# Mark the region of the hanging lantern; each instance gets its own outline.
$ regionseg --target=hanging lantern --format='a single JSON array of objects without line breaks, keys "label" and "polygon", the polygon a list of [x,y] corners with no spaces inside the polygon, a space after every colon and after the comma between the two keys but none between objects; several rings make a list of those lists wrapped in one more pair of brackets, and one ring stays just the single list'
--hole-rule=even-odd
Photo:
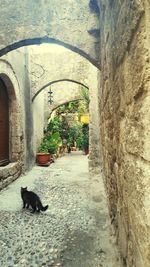
[{"label": "hanging lantern", "polygon": [[53,103],[53,92],[51,90],[51,85],[48,92],[48,101],[50,105]]}]

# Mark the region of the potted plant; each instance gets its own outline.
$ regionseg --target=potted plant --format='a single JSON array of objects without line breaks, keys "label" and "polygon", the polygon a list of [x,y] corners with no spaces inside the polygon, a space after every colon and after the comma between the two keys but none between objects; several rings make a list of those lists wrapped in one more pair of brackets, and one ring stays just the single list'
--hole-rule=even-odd
[{"label": "potted plant", "polygon": [[62,142],[59,132],[54,132],[49,138],[48,152],[52,155],[53,158],[53,155],[57,153],[59,146],[63,145],[62,144]]},{"label": "potted plant", "polygon": [[37,161],[39,165],[44,166],[48,166],[50,163],[50,158],[48,148],[48,140],[44,138],[43,139],[39,147],[37,155]]}]

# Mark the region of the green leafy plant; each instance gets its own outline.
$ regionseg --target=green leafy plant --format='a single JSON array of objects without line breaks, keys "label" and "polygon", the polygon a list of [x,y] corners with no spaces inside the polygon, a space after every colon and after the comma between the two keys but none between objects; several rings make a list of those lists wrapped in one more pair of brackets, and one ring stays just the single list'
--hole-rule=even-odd
[{"label": "green leafy plant", "polygon": [[55,116],[48,124],[47,128],[45,130],[45,134],[47,134],[49,132],[53,133],[58,132],[62,131],[61,130],[61,127],[62,123],[59,117],[57,116]]},{"label": "green leafy plant", "polygon": [[82,109],[84,110],[84,114],[85,113],[89,112],[89,102],[90,104],[89,92],[86,88],[82,88],[81,91],[81,96],[83,100],[82,103]]},{"label": "green leafy plant", "polygon": [[48,153],[48,149],[49,145],[47,140],[43,138],[43,139],[38,149],[38,152],[41,153]]},{"label": "green leafy plant", "polygon": [[57,152],[59,145],[60,147],[63,143],[64,148],[65,146],[69,147],[74,146],[81,150],[88,148],[89,143],[88,126],[83,125],[83,123],[82,123],[75,118],[77,118],[81,117],[79,116],[86,113],[84,112],[88,112],[89,99],[88,90],[83,88],[82,93],[82,99],[84,100],[77,101],[73,101],[65,104],[59,107],[55,112],[55,116],[50,121],[48,124],[47,129],[45,129],[45,136],[44,138],[48,140],[48,151],[53,154]]},{"label": "green leafy plant", "polygon": [[84,134],[82,144],[82,149],[85,150],[89,148],[89,135],[88,134]]},{"label": "green leafy plant", "polygon": [[69,145],[74,146],[75,146],[76,143],[76,146],[80,149],[78,145],[79,145],[79,140],[83,139],[82,138],[82,126],[80,122],[75,122],[72,127],[70,127],[68,134],[69,136],[67,142]]},{"label": "green leafy plant", "polygon": [[77,147],[79,150],[83,150],[83,134],[81,134],[77,137],[76,142]]},{"label": "green leafy plant", "polygon": [[80,149],[84,151],[89,149],[89,128],[88,124],[83,124],[82,127],[82,133],[77,141],[77,144],[79,148]]},{"label": "green leafy plant", "polygon": [[59,132],[54,132],[56,133],[50,134],[52,133],[48,131],[45,135],[46,143],[47,141],[48,151],[49,153],[54,154],[57,152],[58,148],[62,143],[62,140],[60,136]]},{"label": "green leafy plant", "polygon": [[50,143],[48,148],[48,152],[51,154],[55,154],[57,152],[58,146],[55,144]]},{"label": "green leafy plant", "polygon": [[58,148],[62,143],[62,142],[59,132],[56,132],[52,134],[49,130],[48,132],[46,132],[44,137],[39,147],[38,152],[44,153],[48,153],[55,154],[57,152]]},{"label": "green leafy plant", "polygon": [[82,139],[82,145],[81,143],[82,147],[82,150],[88,150],[89,148],[89,125],[87,124],[83,124],[82,127],[82,134],[83,132]]}]

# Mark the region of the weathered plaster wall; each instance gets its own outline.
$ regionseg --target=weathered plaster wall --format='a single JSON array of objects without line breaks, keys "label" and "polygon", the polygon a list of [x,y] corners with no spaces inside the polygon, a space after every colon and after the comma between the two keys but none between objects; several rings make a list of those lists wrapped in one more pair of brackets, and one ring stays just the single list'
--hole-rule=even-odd
[{"label": "weathered plaster wall", "polygon": [[32,152],[32,120],[31,105],[30,88],[27,68],[28,66],[27,61],[26,52],[24,48],[12,52],[0,58],[0,76],[3,80],[8,90],[8,94],[10,99],[10,119],[9,123],[10,127],[10,161],[11,163],[6,166],[0,168],[0,188],[3,188],[20,175],[22,171],[29,169],[32,165],[33,161]]},{"label": "weathered plaster wall", "polygon": [[[32,106],[33,114],[33,146],[34,156],[36,156],[36,153],[43,137],[43,129],[47,120],[46,121],[47,111],[47,105],[45,105],[45,93],[42,91],[36,98]],[[46,108],[46,112],[45,110]]]},{"label": "weathered plaster wall", "polygon": [[[41,45],[40,47],[36,46],[37,47],[29,47],[28,49],[30,56],[29,60],[30,64],[30,76],[32,92],[32,97],[39,90],[51,81],[54,81],[62,79],[68,79],[80,82],[88,86],[89,78],[89,73],[85,72],[89,69],[94,69],[96,74],[98,72],[97,68],[93,66],[90,62],[79,55],[71,51],[60,46],[52,45]],[[96,76],[92,76],[92,80],[94,80]]]},{"label": "weathered plaster wall", "polygon": [[97,14],[90,9],[89,4],[90,1],[71,0],[58,0],[60,1],[52,0],[51,1],[45,0],[38,0],[34,1],[30,0],[25,0],[21,3],[20,0],[7,0],[1,1],[0,18],[1,16],[0,24],[0,28],[3,29],[0,33],[0,37],[1,41],[0,46],[0,55],[20,46],[37,43],[44,42],[60,43],[71,48],[74,51],[78,52],[87,58],[92,62],[97,65],[99,64],[98,52],[99,48],[99,38],[98,19]]},{"label": "weathered plaster wall", "polygon": [[141,1],[136,0],[132,1],[128,0],[122,1],[104,1],[98,0],[101,7],[101,63],[102,69],[100,93],[101,97],[101,136],[103,153],[104,177],[108,196],[110,212],[112,220],[115,226],[124,266],[133,267],[146,267],[150,266],[150,241],[149,237],[150,231],[150,150],[150,53],[150,2],[145,0]]}]

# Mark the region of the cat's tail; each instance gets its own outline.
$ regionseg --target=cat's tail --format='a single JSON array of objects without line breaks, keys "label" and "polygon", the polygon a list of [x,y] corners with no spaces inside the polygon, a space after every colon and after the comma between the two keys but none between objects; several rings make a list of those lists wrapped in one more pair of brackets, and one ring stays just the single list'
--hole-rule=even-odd
[{"label": "cat's tail", "polygon": [[47,204],[44,208],[44,206],[41,207],[41,211],[46,211],[48,209],[48,205]]}]

